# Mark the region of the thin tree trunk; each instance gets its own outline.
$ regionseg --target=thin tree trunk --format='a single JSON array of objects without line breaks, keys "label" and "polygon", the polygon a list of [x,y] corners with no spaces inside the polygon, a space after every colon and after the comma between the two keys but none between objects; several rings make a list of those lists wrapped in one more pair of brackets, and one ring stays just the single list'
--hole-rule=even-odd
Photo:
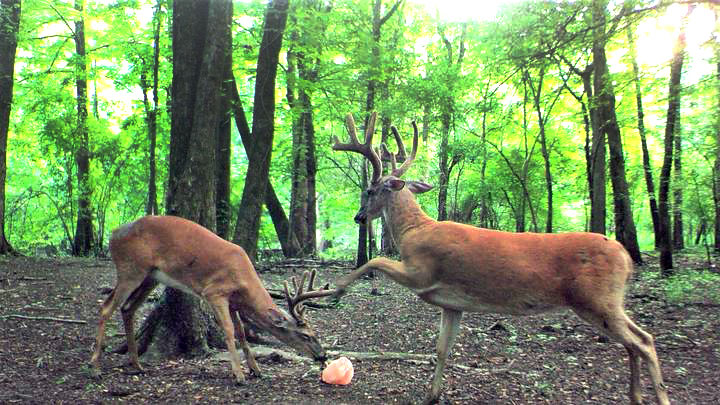
[{"label": "thin tree trunk", "polygon": [[[313,116],[311,96],[308,92],[303,92],[300,97],[305,108],[303,112],[304,119],[303,120],[304,136],[306,156],[305,162],[306,166],[306,185],[307,183],[306,203],[307,233],[303,248],[304,254],[311,256],[315,256],[317,252],[317,241],[316,237],[317,229],[317,208],[316,185],[317,168],[316,159],[314,119]],[[306,76],[301,73],[301,77]]]},{"label": "thin tree trunk", "polygon": [[[265,204],[272,219],[283,253],[285,257],[295,257],[300,248],[299,243],[294,234],[290,230],[289,220],[280,202],[270,181],[268,180],[265,196]],[[253,141],[252,136],[242,105],[237,89],[237,85],[233,74],[232,80],[231,93],[231,107],[235,120],[236,126],[241,137],[242,143],[247,156],[252,155]]]},{"label": "thin tree trunk", "polygon": [[683,198],[683,192],[682,165],[682,131],[680,125],[681,117],[681,113],[678,107],[678,114],[676,118],[674,141],[674,156],[673,154],[674,166],[673,180],[676,186],[673,189],[673,224],[672,228],[673,234],[673,250],[678,251],[684,249],[684,231],[682,210]]},{"label": "thin tree trunk", "polygon": [[[716,40],[715,51],[717,63],[716,79],[717,99],[718,103],[716,107],[716,118],[715,139],[716,143],[715,148],[715,160],[713,174],[713,190],[715,215],[714,238],[714,248],[716,252],[720,252],[720,46]],[[716,20],[717,18],[717,10],[716,12]]]},{"label": "thin tree trunk", "polygon": [[673,49],[673,57],[671,65],[667,117],[665,130],[663,166],[661,170],[659,192],[659,213],[660,247],[660,265],[663,276],[668,277],[673,274],[673,248],[672,250],[669,198],[672,166],[673,164],[674,138],[676,134],[680,105],[681,77],[684,60],[685,42],[685,29],[688,17],[694,7],[690,4],[683,19],[681,29]]},{"label": "thin tree trunk", "polygon": [[590,104],[590,120],[592,132],[590,159],[590,171],[591,175],[590,180],[591,209],[590,220],[590,231],[602,234],[606,234],[606,151],[605,133],[600,129],[600,117],[599,110],[594,95],[593,87],[590,83],[590,74],[586,74],[583,78],[584,87]]},{"label": "thin tree trunk", "polygon": [[6,237],[5,230],[5,213],[7,158],[7,144],[13,92],[15,59],[17,44],[17,35],[19,31],[21,8],[21,0],[1,0],[0,5],[0,21],[3,21],[3,27],[0,31],[0,254],[14,253],[13,249]]},{"label": "thin tree trunk", "polygon": [[595,0],[593,14],[593,22],[596,26],[593,50],[593,61],[595,72],[595,91],[600,119],[600,129],[606,134],[610,155],[610,164],[611,180],[613,187],[613,196],[616,238],[625,246],[634,262],[642,263],[632,211],[626,176],[620,129],[618,125],[615,110],[615,97],[605,54],[605,7],[608,3],[603,0]]},{"label": "thin tree trunk", "polygon": [[593,90],[594,96],[591,101],[591,106],[594,106],[594,121],[597,125],[597,131],[593,132],[592,180],[593,184],[592,191],[593,200],[591,204],[591,232],[606,234],[606,135],[604,119],[601,112],[602,96],[607,78],[603,76],[608,69],[604,61],[605,31],[605,8],[608,2],[600,0],[593,0],[593,14],[594,36],[592,49],[593,57]]},{"label": "thin tree trunk", "polygon": [[[308,228],[308,183],[307,162],[308,156],[305,119],[307,118],[305,111],[307,99],[304,95],[304,91],[298,84],[299,80],[298,66],[303,55],[290,49],[287,54],[287,99],[293,113],[292,132],[292,164],[290,210],[289,214],[290,230],[300,243],[300,249],[294,255],[306,255],[309,229]],[[294,42],[299,42],[299,34],[295,30],[291,36]],[[296,93],[300,94],[299,98]]]},{"label": "thin tree trunk", "polygon": [[[547,216],[545,233],[553,233],[553,194],[551,166],[547,144],[545,125],[546,117],[543,116],[543,112],[540,103],[544,74],[544,67],[542,67],[539,73],[537,88],[533,87],[529,72],[525,70],[525,78],[533,94],[533,102],[537,116],[539,128],[539,136],[541,148],[541,153],[543,157],[546,190],[547,196]],[[545,112],[549,114],[550,111]]]},{"label": "thin tree trunk", "polygon": [[159,64],[160,42],[160,35],[162,18],[161,14],[162,0],[158,0],[156,6],[153,17],[154,31],[154,35],[153,44],[154,48],[153,61],[153,83],[152,87],[153,95],[153,102],[152,109],[148,109],[147,114],[149,145],[149,154],[148,164],[149,168],[148,189],[148,194],[145,211],[147,215],[154,215],[158,213],[157,192],[157,171],[156,154],[157,132],[157,116],[159,112]]},{"label": "thin tree trunk", "polygon": [[21,0],[1,0],[0,5],[0,20],[4,21],[4,28],[0,30],[0,254],[14,253],[13,249],[6,237],[5,230],[5,212],[7,159],[7,144],[13,92],[15,57],[17,45],[17,36],[19,29],[21,10]]},{"label": "thin tree trunk", "polygon": [[[232,66],[231,54],[228,54],[228,58],[225,62],[227,73],[226,77],[222,85],[222,93],[220,102],[219,121],[217,131],[216,168],[216,234],[225,239],[229,239],[231,228],[231,208],[230,204],[231,188],[231,179],[230,172],[232,148],[231,139],[231,125],[232,115],[230,105],[230,98],[232,82],[233,81],[229,80]],[[227,41],[231,42],[230,37]]]},{"label": "thin tree trunk", "polygon": [[88,101],[87,78],[87,60],[85,47],[84,16],[85,0],[75,0],[75,9],[78,13],[79,19],[75,21],[74,39],[76,51],[76,58],[75,73],[77,113],[76,136],[78,144],[75,154],[75,160],[77,168],[78,192],[78,204],[77,221],[73,246],[73,255],[80,256],[87,256],[92,250],[93,232],[91,203],[92,191],[89,177],[90,161],[89,142],[88,113],[87,105]]},{"label": "thin tree trunk", "polygon": [[644,123],[644,111],[642,101],[642,88],[638,63],[637,61],[634,37],[634,35],[629,25],[627,29],[627,34],[633,69],[635,82],[638,130],[640,136],[643,161],[643,168],[649,200],[649,205],[654,233],[654,246],[658,249],[659,243],[658,210],[657,201],[655,195],[655,188],[653,176],[653,170],[648,149],[646,137],[646,131]]},{"label": "thin tree trunk", "polygon": [[288,0],[274,0],[268,3],[258,59],[252,125],[253,147],[251,151],[245,185],[238,210],[237,221],[233,238],[233,242],[243,247],[251,259],[255,260],[257,256],[258,242],[261,214],[268,183],[274,133],[275,87],[279,57],[287,19],[288,7]]}]

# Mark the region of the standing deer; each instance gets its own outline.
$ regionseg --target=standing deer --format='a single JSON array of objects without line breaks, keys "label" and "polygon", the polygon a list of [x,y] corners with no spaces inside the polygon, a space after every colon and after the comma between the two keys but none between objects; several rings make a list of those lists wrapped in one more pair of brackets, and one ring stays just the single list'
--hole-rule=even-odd
[{"label": "standing deer", "polygon": [[[376,258],[337,280],[336,297],[342,295],[348,286],[368,271],[377,270],[416,293],[420,299],[442,309],[437,349],[437,362],[430,390],[424,403],[435,403],[440,397],[443,371],[464,311],[518,315],[536,314],[560,307],[569,307],[580,317],[623,345],[628,352],[630,367],[630,402],[635,404],[641,403],[640,370],[642,359],[647,365],[658,403],[665,405],[669,402],[652,336],[635,324],[624,312],[625,284],[632,271],[632,261],[622,245],[599,234],[582,232],[558,234],[514,233],[485,229],[449,221],[438,222],[429,217],[419,206],[413,194],[429,191],[433,187],[423,182],[400,180],[416,156],[418,144],[418,130],[415,122],[411,156],[406,156],[397,129],[391,128],[401,153],[394,155],[382,144],[382,156],[391,160],[392,172],[382,177],[381,159],[371,146],[376,116],[373,112],[366,129],[364,145],[358,141],[352,114],[347,115],[346,124],[351,143],[340,143],[336,137],[333,150],[358,152],[368,159],[373,169],[371,184],[365,192],[367,198],[355,217],[356,223],[363,223],[383,215],[400,252],[401,262],[381,257]],[[400,167],[396,167],[396,160],[405,159]]]},{"label": "standing deer", "polygon": [[260,370],[247,343],[241,318],[269,332],[283,342],[318,361],[324,362],[327,355],[304,317],[303,300],[330,295],[332,291],[325,289],[314,290],[315,271],[309,274],[308,291],[303,291],[308,272],[303,275],[300,287],[293,277],[295,293],[292,297],[285,282],[285,294],[291,315],[276,306],[258,276],[244,249],[221,238],[202,226],[182,218],[170,216],[147,216],[120,227],[113,232],[109,244],[110,252],[117,271],[117,284],[101,308],[95,347],[90,361],[94,377],[101,374],[99,360],[105,334],[105,323],[120,305],[131,365],[141,371],[135,338],[133,317],[135,312],[159,282],[202,298],[210,304],[223,330],[230,355],[232,370],[238,383],[243,383],[245,379],[235,344],[235,329],[251,373],[261,376]]}]

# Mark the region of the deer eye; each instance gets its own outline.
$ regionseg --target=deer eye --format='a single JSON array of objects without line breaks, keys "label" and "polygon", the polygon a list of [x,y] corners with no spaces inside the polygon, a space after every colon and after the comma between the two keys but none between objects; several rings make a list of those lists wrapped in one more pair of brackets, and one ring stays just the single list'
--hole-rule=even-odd
[{"label": "deer eye", "polygon": [[370,189],[366,190],[367,195],[370,196],[371,196],[375,194],[375,191],[373,189]]}]

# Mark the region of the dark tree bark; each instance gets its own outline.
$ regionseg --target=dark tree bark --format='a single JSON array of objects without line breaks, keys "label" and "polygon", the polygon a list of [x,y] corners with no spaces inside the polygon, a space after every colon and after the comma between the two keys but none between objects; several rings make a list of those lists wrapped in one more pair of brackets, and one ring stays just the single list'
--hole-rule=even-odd
[{"label": "dark tree bark", "polygon": [[592,134],[590,157],[590,176],[589,180],[590,184],[591,209],[590,222],[590,231],[603,234],[606,233],[606,151],[605,133],[600,128],[600,116],[593,90],[594,83],[590,85],[590,71],[586,71],[589,73],[583,76],[583,84],[590,103],[590,112],[589,112]]},{"label": "dark tree bark", "polygon": [[[161,11],[163,4],[163,0],[158,0],[156,4],[153,19],[153,46],[154,48],[152,66],[152,94],[153,104],[150,108],[146,92],[143,92],[147,119],[149,144],[148,163],[149,168],[148,187],[148,194],[145,211],[147,215],[155,215],[158,213],[157,190],[157,171],[156,154],[157,132],[157,118],[159,111],[159,89],[160,35],[162,24],[162,18]],[[148,88],[145,78],[144,72],[141,81],[144,89]]]},{"label": "dark tree bark", "polygon": [[7,144],[13,92],[15,57],[17,45],[17,36],[19,29],[21,9],[21,0],[1,0],[0,5],[0,21],[3,25],[0,29],[0,254],[6,254],[15,252],[5,236],[5,194],[7,163]]},{"label": "dark tree bark", "polygon": [[634,38],[634,34],[628,25],[627,34],[630,54],[631,54],[636,94],[637,117],[638,125],[638,131],[640,136],[643,159],[643,168],[649,200],[649,205],[654,233],[654,246],[658,249],[659,243],[658,208],[655,193],[655,186],[653,176],[653,170],[648,149],[646,137],[646,130],[644,124],[644,113],[642,101],[642,95],[639,68],[636,56],[636,52]]},{"label": "dark tree bark", "polygon": [[439,155],[439,167],[440,173],[438,187],[438,221],[442,221],[447,219],[447,200],[449,183],[452,169],[458,158],[455,156],[450,156],[449,139],[450,133],[452,129],[455,113],[455,101],[453,95],[453,80],[455,75],[460,73],[465,53],[465,38],[467,26],[463,24],[463,30],[458,44],[457,57],[454,54],[452,44],[445,34],[443,24],[438,24],[438,33],[444,45],[446,56],[445,62],[449,70],[454,72],[454,76],[445,82],[447,87],[443,92],[448,96],[441,100],[440,115],[441,126],[442,124],[440,146],[438,151]]},{"label": "dark tree bark", "polygon": [[539,129],[539,138],[544,165],[544,169],[547,199],[547,215],[545,233],[553,233],[553,181],[550,156],[545,128],[549,116],[561,92],[557,92],[554,99],[547,105],[541,105],[541,98],[543,82],[545,71],[545,66],[541,66],[538,73],[537,88],[533,85],[529,70],[524,71],[526,81],[533,94],[533,103],[537,117]]},{"label": "dark tree bark", "polygon": [[635,263],[643,263],[637,239],[637,235],[631,208],[629,192],[626,178],[621,136],[615,112],[615,96],[605,54],[605,44],[606,40],[605,27],[605,7],[608,1],[602,0],[595,0],[593,4],[593,22],[596,27],[593,49],[594,80],[594,88],[600,120],[599,127],[606,134],[610,155],[610,171],[613,188],[613,196],[616,239],[623,244]]},{"label": "dark tree bark", "polygon": [[76,133],[77,147],[75,154],[76,172],[78,183],[78,205],[77,220],[72,252],[76,256],[88,256],[92,250],[93,234],[91,203],[92,192],[89,176],[90,161],[88,117],[87,74],[84,23],[84,0],[76,0],[74,8],[78,11],[79,19],[75,21],[75,27],[73,35],[76,50],[75,61],[75,72],[77,115]]},{"label": "dark tree bark", "polygon": [[715,139],[716,143],[715,148],[715,159],[713,175],[713,185],[714,207],[715,214],[714,237],[714,248],[716,252],[720,252],[720,46],[716,40],[716,47],[715,51],[717,63],[716,79],[717,97],[718,102],[716,112],[716,118]]},{"label": "dark tree bark", "polygon": [[[287,99],[293,111],[293,163],[290,214],[290,226],[301,245],[300,256],[312,256],[316,254],[316,187],[315,182],[316,174],[315,135],[313,119],[312,85],[307,85],[317,81],[317,72],[319,61],[319,55],[313,60],[307,58],[302,50],[311,45],[313,40],[308,38],[308,33],[302,28],[308,20],[324,9],[320,3],[311,1],[302,3],[293,10],[292,20],[294,28],[291,36],[293,47],[288,52],[287,87]],[[314,35],[322,35],[327,25],[323,25]],[[295,44],[300,50],[295,51]],[[325,13],[330,10],[324,8]]]},{"label": "dark tree bark", "polygon": [[[174,57],[172,90],[169,183],[166,206],[168,214],[185,217],[210,229],[215,229],[216,217],[215,211],[217,130],[221,115],[221,100],[223,78],[227,77],[227,53],[231,52],[229,34],[232,12],[232,3],[228,0],[195,1],[191,0],[174,0],[173,5],[173,53]],[[169,287],[165,291],[160,303],[151,313],[140,330],[139,349],[144,353],[152,343],[152,348],[164,354],[191,356],[207,353],[209,345],[222,347],[222,334],[214,321],[212,314],[201,306],[199,299]]]},{"label": "dark tree bark", "polygon": [[[232,147],[231,146],[231,135],[232,115],[231,100],[233,92],[232,57],[232,52],[228,52],[225,59],[222,63],[224,64],[226,73],[222,85],[222,90],[219,111],[219,119],[217,131],[216,168],[216,222],[217,234],[224,239],[229,239],[231,230],[231,208],[230,204],[231,188],[231,179],[230,172]],[[225,33],[228,35],[227,42],[232,43],[231,31]]]},{"label": "dark tree bark", "polygon": [[605,11],[606,1],[593,0],[593,14],[594,36],[592,49],[593,57],[593,91],[594,95],[590,104],[595,107],[593,116],[598,129],[593,133],[592,148],[592,186],[591,219],[590,228],[591,232],[606,234],[606,135],[604,118],[601,109],[602,97],[607,79],[603,77],[603,72],[607,70],[607,66],[602,66],[605,55],[604,49],[605,43]]},{"label": "dark tree bark", "polygon": [[674,146],[674,155],[673,153],[674,167],[673,180],[676,185],[673,189],[673,223],[672,228],[673,234],[672,241],[674,250],[676,251],[684,249],[684,231],[682,210],[683,196],[682,162],[682,132],[680,126],[681,114],[678,108],[677,120],[675,125]]},{"label": "dark tree bark", "polygon": [[[300,248],[299,243],[295,237],[290,231],[289,221],[271,183],[268,181],[265,197],[265,204],[271,217],[285,257],[295,257],[297,252]],[[233,75],[232,81],[231,96],[231,106],[235,120],[236,126],[240,135],[247,156],[251,156],[252,152],[252,135],[248,124],[245,115],[239,95],[237,91],[237,86]]]},{"label": "dark tree bark", "polygon": [[257,256],[257,246],[262,208],[267,188],[274,132],[275,86],[279,55],[286,24],[288,7],[288,0],[273,0],[268,5],[258,59],[255,88],[252,131],[253,142],[245,184],[238,212],[238,217],[233,238],[234,242],[244,247],[250,258],[254,260]]},{"label": "dark tree bark", "polygon": [[658,201],[659,205],[660,259],[660,265],[663,276],[668,277],[673,274],[673,252],[672,248],[669,198],[672,167],[673,163],[674,137],[676,133],[679,115],[682,67],[684,62],[685,40],[685,30],[688,17],[692,10],[693,6],[689,4],[687,12],[683,19],[681,29],[673,49],[673,57],[671,65],[668,101],[667,119],[665,129],[663,166],[661,170]]}]

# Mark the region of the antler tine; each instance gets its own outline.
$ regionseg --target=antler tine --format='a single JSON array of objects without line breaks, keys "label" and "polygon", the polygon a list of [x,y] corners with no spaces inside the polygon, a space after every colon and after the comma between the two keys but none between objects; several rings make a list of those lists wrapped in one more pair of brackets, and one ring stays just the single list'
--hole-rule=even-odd
[{"label": "antler tine", "polygon": [[407,156],[403,141],[402,140],[400,135],[396,127],[395,126],[391,126],[391,131],[393,134],[396,141],[396,143],[398,147],[398,156],[402,158],[403,162],[405,160]]},{"label": "antler tine", "polygon": [[[416,156],[417,151],[418,147],[418,137],[419,133],[416,122],[414,120],[412,123],[414,130],[412,151],[410,156],[406,158],[402,165],[398,168],[392,171],[392,175],[396,177],[401,177],[408,169],[410,167]],[[397,138],[399,146],[398,145],[399,149],[404,150],[404,144],[402,147],[402,141],[398,136]]]},{"label": "antler tine", "polygon": [[[284,289],[291,315],[295,318],[298,323],[304,323],[303,315],[305,310],[301,303],[307,299],[316,298],[332,295],[335,291],[329,289],[329,283],[325,285],[322,289],[314,290],[314,282],[316,278],[316,270],[304,272],[299,287],[295,276],[291,279],[295,288],[295,294],[291,297],[289,290],[289,286],[287,281],[284,282]],[[304,288],[305,280],[309,277],[308,288],[306,292]]]},{"label": "antler tine", "polygon": [[334,142],[333,149],[336,150],[357,152],[363,155],[372,164],[373,170],[371,183],[375,183],[381,177],[382,171],[382,165],[380,159],[373,149],[372,142],[377,114],[377,112],[373,112],[368,119],[365,135],[365,142],[361,144],[357,138],[357,132],[354,120],[352,114],[348,113],[346,117],[346,125],[350,138],[350,143],[341,143],[337,137],[334,137]]},{"label": "antler tine", "polygon": [[[297,322],[301,322],[302,319],[301,315],[296,312],[296,300],[290,295],[288,283],[286,280],[283,284],[284,286],[284,291],[289,310],[291,315],[295,318]],[[293,278],[294,285],[296,284],[294,276]]]},{"label": "antler tine", "polygon": [[308,274],[309,272],[308,291],[312,291],[314,288],[314,283],[316,276],[316,272],[312,272],[306,271],[305,274]]}]

